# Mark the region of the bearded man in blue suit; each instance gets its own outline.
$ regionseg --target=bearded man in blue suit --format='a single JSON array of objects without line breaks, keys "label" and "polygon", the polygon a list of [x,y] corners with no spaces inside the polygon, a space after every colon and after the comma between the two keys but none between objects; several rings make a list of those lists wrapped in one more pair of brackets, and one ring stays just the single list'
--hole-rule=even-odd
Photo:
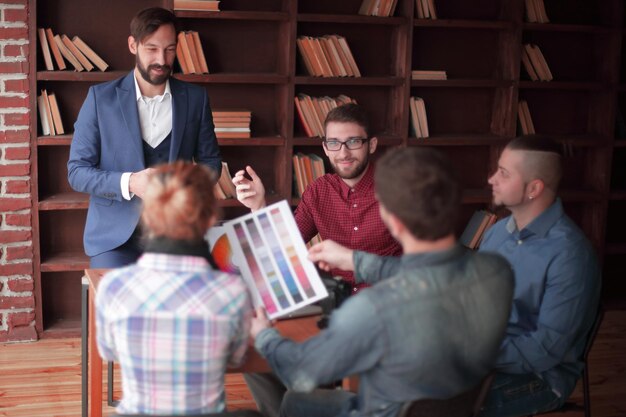
[{"label": "bearded man in blue suit", "polygon": [[151,8],[140,11],[131,21],[128,45],[130,52],[136,56],[136,67],[125,77],[91,87],[75,124],[68,165],[68,180],[74,190],[91,194],[84,234],[84,247],[92,268],[110,268],[133,263],[142,253],[139,226],[141,200],[153,166],[180,159],[191,160],[208,166],[219,173],[221,169],[221,158],[215,135],[208,96],[204,88],[171,78],[173,62],[176,56],[178,25],[177,19],[171,11],[160,8]]}]

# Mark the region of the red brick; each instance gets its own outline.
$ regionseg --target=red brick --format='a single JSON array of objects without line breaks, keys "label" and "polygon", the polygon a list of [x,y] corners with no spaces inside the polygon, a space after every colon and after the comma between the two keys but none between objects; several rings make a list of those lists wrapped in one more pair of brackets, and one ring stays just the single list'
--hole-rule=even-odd
[{"label": "red brick", "polygon": [[19,214],[7,213],[5,220],[6,225],[12,226],[25,227],[31,227],[31,213],[23,214]]},{"label": "red brick", "polygon": [[[23,9],[5,9],[4,12],[4,21],[9,22],[26,22],[27,18],[27,13],[25,8]],[[7,2],[3,0],[3,3],[7,3]]]},{"label": "red brick", "polygon": [[32,326],[22,326],[0,332],[0,342],[6,342],[29,341],[33,341],[37,340],[37,334],[35,328]]},{"label": "red brick", "polygon": [[27,163],[20,164],[0,164],[0,177],[5,176],[24,176],[30,174],[30,165]]},{"label": "red brick", "polygon": [[17,312],[15,313],[9,313],[7,318],[9,328],[13,328],[17,327],[28,326],[35,320],[35,312]]},{"label": "red brick", "polygon": [[[32,246],[19,246],[17,247],[6,247],[6,260],[9,261],[24,260],[28,260],[32,259],[33,255]],[[9,281],[9,288],[13,291],[18,291],[13,288],[11,283],[14,281]],[[21,291],[28,291],[26,290],[18,290]]]},{"label": "red brick", "polygon": [[28,279],[14,279],[8,281],[8,287],[10,291],[17,292],[32,292],[34,288],[33,280],[30,278]]},{"label": "red brick", "polygon": [[[0,242],[7,243],[11,243],[24,242],[31,241],[32,238],[31,231],[14,231],[0,230]],[[2,268],[6,266],[10,267],[14,265],[0,265],[0,277],[2,274]]]},{"label": "red brick", "polygon": [[33,268],[30,262],[25,263],[7,264],[0,264],[0,276],[19,275],[32,275]]},{"label": "red brick", "polygon": [[[0,108],[27,108],[29,104],[29,100],[28,97],[12,97],[2,96],[0,99]],[[0,74],[2,71],[2,67],[4,63],[0,63]]]},{"label": "red brick", "polygon": [[4,117],[5,124],[8,128],[8,126],[28,126],[29,120],[29,113],[11,113],[9,114],[5,114]]},{"label": "red brick", "polygon": [[28,30],[25,26],[23,27],[6,27],[0,28],[0,39],[11,40],[16,40],[27,39],[28,35]]},{"label": "red brick", "polygon": [[29,142],[30,138],[28,129],[23,130],[12,130],[0,131],[0,143],[20,143]]},{"label": "red brick", "polygon": [[14,309],[23,308],[34,308],[35,306],[34,296],[19,296],[15,297],[5,296],[0,296],[0,309],[7,309],[16,308]]},{"label": "red brick", "polygon": [[[7,160],[28,160],[30,155],[30,147],[13,147],[9,148],[5,148],[4,153],[4,158]],[[25,118],[28,120],[28,117]],[[5,120],[6,122],[6,115]]]},{"label": "red brick", "polygon": [[28,45],[6,45],[4,46],[3,55],[5,57],[11,57],[15,58],[20,57],[28,57]]},{"label": "red brick", "polygon": [[0,198],[0,212],[17,211],[27,209],[31,207],[31,200],[28,198]]},{"label": "red brick", "polygon": [[5,191],[9,194],[19,194],[26,193],[30,192],[30,182],[27,180],[8,180],[6,183],[6,187]]},{"label": "red brick", "polygon": [[6,80],[4,81],[5,89],[6,92],[13,92],[26,93],[29,91],[28,80],[26,79],[19,79],[15,80]]}]

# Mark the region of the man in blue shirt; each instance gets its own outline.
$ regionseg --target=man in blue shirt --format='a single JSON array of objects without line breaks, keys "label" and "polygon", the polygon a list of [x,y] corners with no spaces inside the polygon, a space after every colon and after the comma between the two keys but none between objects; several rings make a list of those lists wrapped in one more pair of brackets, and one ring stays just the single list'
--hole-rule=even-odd
[{"label": "man in blue shirt", "polygon": [[524,416],[560,408],[571,394],[582,371],[582,353],[598,307],[600,284],[600,271],[593,248],[582,232],[563,211],[562,204],[556,193],[561,176],[561,157],[559,145],[545,137],[529,136],[515,139],[507,145],[500,157],[497,170],[488,181],[492,187],[494,203],[505,207],[511,212],[510,216],[498,222],[485,233],[480,252],[495,252],[505,257],[513,267],[515,278],[514,300],[506,335],[496,364],[497,374],[480,417],[505,417]]},{"label": "man in blue shirt", "polygon": [[[341,416],[396,417],[404,403],[423,398],[450,398],[475,386],[493,367],[509,316],[513,281],[512,270],[501,256],[466,251],[455,242],[454,231],[460,200],[460,188],[446,159],[433,149],[393,149],[378,161],[375,177],[375,186],[382,219],[392,235],[400,242],[404,253],[402,257],[381,257],[347,249],[328,239],[310,250],[310,258],[328,270],[333,267],[355,272],[358,281],[374,284],[350,298],[332,315],[327,330],[301,344],[282,337],[271,326],[262,309],[258,311],[251,330],[256,349],[267,359],[275,373],[289,389],[282,404],[281,415],[302,417]],[[318,386],[350,375],[359,375],[359,395],[339,390],[314,389]]]}]

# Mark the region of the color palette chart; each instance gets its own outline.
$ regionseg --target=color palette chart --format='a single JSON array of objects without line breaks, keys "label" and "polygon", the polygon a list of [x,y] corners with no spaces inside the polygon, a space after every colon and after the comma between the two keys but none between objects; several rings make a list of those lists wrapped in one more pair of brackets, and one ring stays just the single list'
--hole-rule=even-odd
[{"label": "color palette chart", "polygon": [[[224,223],[223,228],[214,228],[208,233],[214,257],[219,265],[226,264],[229,271],[237,268],[251,289],[255,305],[264,305],[270,319],[278,318],[326,297],[328,294],[314,266],[307,258],[307,251],[290,208],[285,200],[258,211]],[[218,251],[220,245],[225,246],[222,241],[224,232],[227,234],[231,252],[229,260],[217,259],[217,255],[224,258],[224,250]]]}]

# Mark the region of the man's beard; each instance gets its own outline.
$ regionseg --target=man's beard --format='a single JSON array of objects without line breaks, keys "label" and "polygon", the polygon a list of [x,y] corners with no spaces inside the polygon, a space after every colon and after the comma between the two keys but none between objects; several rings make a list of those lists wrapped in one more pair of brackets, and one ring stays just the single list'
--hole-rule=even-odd
[{"label": "man's beard", "polygon": [[358,164],[352,172],[345,174],[338,169],[331,159],[331,165],[336,174],[339,175],[343,179],[347,179],[347,180],[356,178],[360,176],[366,169],[368,165],[369,159],[369,154],[367,154],[363,160]]},{"label": "man's beard", "polygon": [[[149,83],[153,85],[161,85],[165,83],[169,77],[171,73],[171,67],[168,65],[161,65],[155,64],[149,65],[147,69],[143,67],[137,56],[136,62],[138,70],[142,78]],[[163,69],[164,71],[163,75],[150,78],[150,69]]]}]

